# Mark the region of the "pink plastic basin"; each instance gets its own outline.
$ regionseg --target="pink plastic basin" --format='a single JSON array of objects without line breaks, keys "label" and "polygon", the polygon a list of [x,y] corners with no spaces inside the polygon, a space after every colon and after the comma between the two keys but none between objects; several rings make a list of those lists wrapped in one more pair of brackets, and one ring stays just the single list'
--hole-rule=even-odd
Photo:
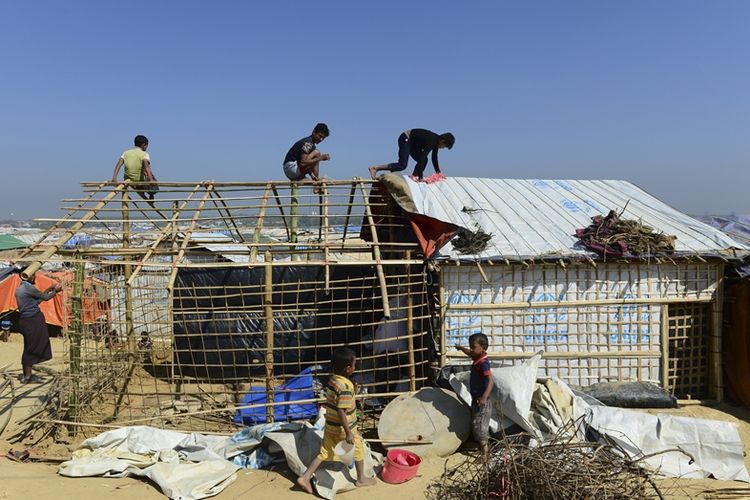
[{"label": "pink plastic basin", "polygon": [[421,460],[419,456],[409,451],[401,449],[393,449],[388,451],[384,465],[381,474],[382,481],[392,484],[397,484],[405,482],[414,477],[418,470]]}]

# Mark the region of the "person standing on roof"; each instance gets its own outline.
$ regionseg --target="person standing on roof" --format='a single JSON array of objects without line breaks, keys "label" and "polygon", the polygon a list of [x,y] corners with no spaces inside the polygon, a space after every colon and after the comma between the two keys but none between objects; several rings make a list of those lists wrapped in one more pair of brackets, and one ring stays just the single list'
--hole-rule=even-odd
[{"label": "person standing on roof", "polygon": [[430,153],[433,167],[436,173],[441,175],[438,159],[438,150],[444,148],[451,149],[455,143],[455,139],[452,133],[444,133],[439,135],[426,129],[415,128],[404,132],[398,137],[398,162],[368,167],[373,180],[377,178],[377,172],[382,171],[398,172],[406,169],[409,155],[417,162],[411,178],[420,182],[423,178],[423,173],[427,163],[427,158]]},{"label": "person standing on roof", "polygon": [[330,155],[321,152],[315,147],[330,135],[329,127],[324,123],[318,123],[314,128],[312,134],[295,142],[288,151],[284,159],[283,166],[283,170],[288,179],[292,181],[299,181],[304,179],[308,174],[314,182],[319,180],[319,176],[320,162],[330,160]]},{"label": "person standing on roof", "polygon": [[35,274],[23,279],[15,290],[15,294],[19,315],[18,327],[23,337],[22,372],[21,382],[25,384],[31,382],[36,382],[40,380],[31,373],[33,365],[52,359],[51,346],[45,318],[39,307],[40,302],[50,300],[62,290],[62,286],[58,283],[51,285],[43,292],[35,287]]},{"label": "person standing on roof", "polygon": [[130,180],[136,187],[136,192],[144,199],[154,200],[154,195],[158,190],[158,186],[149,184],[157,181],[151,169],[150,155],[146,152],[149,144],[148,139],[142,135],[137,135],[134,139],[134,148],[124,151],[116,164],[112,178],[112,182],[116,182],[120,168],[124,165],[124,180]]}]

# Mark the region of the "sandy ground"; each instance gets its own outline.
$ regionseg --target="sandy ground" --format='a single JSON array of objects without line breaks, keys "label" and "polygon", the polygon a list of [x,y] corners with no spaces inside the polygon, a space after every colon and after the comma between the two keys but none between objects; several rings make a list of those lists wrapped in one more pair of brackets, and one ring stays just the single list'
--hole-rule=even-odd
[{"label": "sandy ground", "polygon": [[[67,478],[56,475],[57,465],[37,462],[16,463],[3,457],[10,448],[23,449],[23,444],[9,444],[7,440],[13,435],[16,424],[31,412],[44,393],[49,382],[23,386],[15,382],[17,401],[12,407],[12,420],[0,438],[0,492],[0,499],[16,499],[28,497],[38,500],[74,498],[84,500],[105,498],[114,500],[138,498],[139,500],[162,499],[166,498],[151,482],[130,478]],[[286,469],[257,471],[239,471],[236,481],[215,498],[222,500],[245,498],[311,498],[294,486],[294,476]],[[379,481],[376,486],[340,493],[338,497],[343,499],[372,500],[387,498],[410,499],[423,499],[426,486],[443,471],[445,459],[423,461],[417,478],[400,485],[390,485]],[[661,485],[670,498],[750,498],[750,486],[743,483],[711,480],[667,480]],[[712,407],[693,405],[670,411],[674,414],[731,421],[737,424],[746,447],[750,444],[750,411],[727,405]],[[0,343],[0,366],[17,381],[20,371],[20,359],[23,339],[17,334],[12,334],[9,343]],[[42,446],[31,451],[41,455],[69,457],[77,442]],[[62,368],[62,341],[52,338],[54,359],[45,364],[52,368]],[[0,408],[10,407],[8,398],[0,401]],[[6,421],[7,411],[0,413],[0,425]],[[750,457],[746,457],[746,466],[750,469]],[[462,456],[456,455],[450,461],[460,460]]]}]

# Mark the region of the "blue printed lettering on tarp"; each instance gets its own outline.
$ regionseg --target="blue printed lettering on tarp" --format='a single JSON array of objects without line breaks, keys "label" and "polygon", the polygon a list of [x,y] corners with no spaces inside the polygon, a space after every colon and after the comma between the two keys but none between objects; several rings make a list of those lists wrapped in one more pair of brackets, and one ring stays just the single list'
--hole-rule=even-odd
[{"label": "blue printed lettering on tarp", "polygon": [[[536,344],[559,344],[568,342],[568,336],[567,321],[567,308],[547,307],[529,309],[526,319],[528,326],[525,330],[525,334],[524,338],[527,345]],[[543,294],[531,295],[527,298],[529,302],[553,302],[563,300],[564,296],[562,293],[558,296],[552,293],[545,293]]]},{"label": "blue printed lettering on tarp", "polygon": [[[313,375],[315,367],[309,367],[285,383],[274,388],[274,402],[276,403],[311,399],[315,398],[313,387]],[[307,419],[317,416],[317,403],[294,404],[276,405],[274,409],[274,420],[279,421]],[[238,424],[253,425],[266,422],[266,406],[261,406],[254,408],[239,409],[233,420]],[[252,387],[243,398],[241,405],[262,405],[267,402],[266,391],[264,387]]]},{"label": "blue printed lettering on tarp", "polygon": [[[628,304],[619,307],[613,315],[614,320],[618,322],[622,322],[618,332],[609,333],[610,342],[615,343],[635,344],[640,343],[649,343],[650,339],[650,324],[651,314],[648,306],[645,306],[643,312],[639,315],[637,311],[637,305],[633,304]],[[622,299],[633,299],[636,297],[631,294],[625,294]],[[641,324],[639,325],[639,318]]]},{"label": "blue printed lettering on tarp", "polygon": [[[466,343],[470,335],[482,332],[480,315],[476,311],[466,310],[448,315],[446,319],[446,336],[450,338],[455,342]],[[467,304],[476,304],[481,303],[481,297],[478,293],[472,294],[462,292],[452,293],[447,302],[452,305]]]},{"label": "blue printed lettering on tarp", "polygon": [[582,212],[587,214],[592,211],[592,207],[586,202],[580,202],[568,199],[565,199],[559,202],[563,208],[572,213]]}]

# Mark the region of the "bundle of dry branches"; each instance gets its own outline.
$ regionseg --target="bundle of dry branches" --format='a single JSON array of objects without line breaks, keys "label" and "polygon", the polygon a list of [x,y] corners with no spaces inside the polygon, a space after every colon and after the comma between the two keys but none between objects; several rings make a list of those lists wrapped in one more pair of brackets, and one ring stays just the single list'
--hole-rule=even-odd
[{"label": "bundle of dry branches", "polygon": [[576,230],[576,235],[583,245],[606,257],[610,255],[614,257],[665,254],[674,253],[676,237],[655,232],[651,227],[645,225],[638,221],[623,219],[613,210],[605,217],[598,215],[591,218],[592,224],[585,228]]},{"label": "bundle of dry branches", "polygon": [[540,500],[587,499],[630,499],[663,498],[653,479],[654,473],[640,466],[640,460],[632,460],[618,447],[608,444],[578,441],[565,429],[548,443],[535,447],[528,446],[528,436],[505,438],[492,444],[487,463],[470,457],[456,466],[446,469],[440,478],[427,487],[427,497],[432,500],[536,499]]}]

